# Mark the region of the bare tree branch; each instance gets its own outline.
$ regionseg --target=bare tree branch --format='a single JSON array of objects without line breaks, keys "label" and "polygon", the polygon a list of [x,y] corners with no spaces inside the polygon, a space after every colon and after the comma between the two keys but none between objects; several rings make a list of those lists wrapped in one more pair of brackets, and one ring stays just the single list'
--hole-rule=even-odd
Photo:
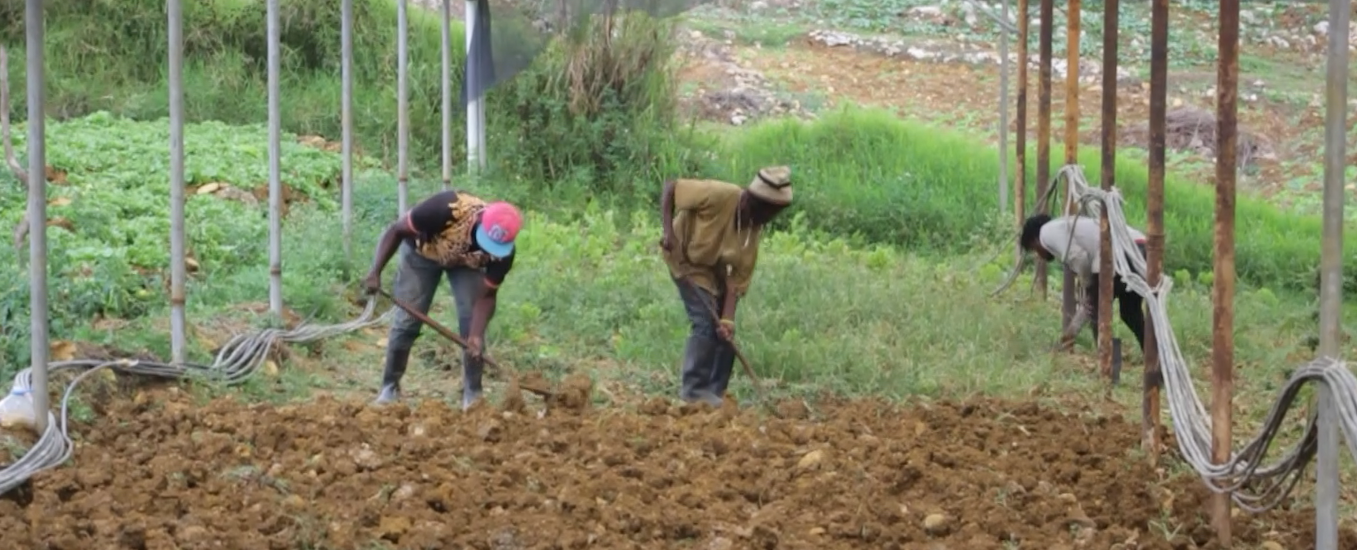
[{"label": "bare tree branch", "polygon": [[[27,190],[28,180],[28,175],[18,161],[13,148],[9,110],[10,112],[8,66],[8,55],[5,47],[0,44],[0,139],[3,143],[3,147],[6,163],[22,188]],[[26,212],[13,231],[13,244],[16,250],[16,255],[22,258],[22,248],[29,230],[29,221]]]}]

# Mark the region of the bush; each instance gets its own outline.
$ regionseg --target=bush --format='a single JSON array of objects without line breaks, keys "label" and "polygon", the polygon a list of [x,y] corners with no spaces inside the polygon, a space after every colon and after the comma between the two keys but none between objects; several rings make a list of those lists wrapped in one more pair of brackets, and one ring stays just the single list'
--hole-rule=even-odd
[{"label": "bush", "polygon": [[676,110],[676,76],[670,61],[674,54],[673,20],[660,20],[638,13],[615,17],[596,16],[577,31],[561,36],[536,62],[545,69],[519,74],[496,100],[506,105],[503,138],[493,141],[509,177],[528,184],[535,190],[574,194],[582,198],[606,198],[625,204],[644,200],[654,193],[654,183],[677,174],[690,173],[698,169],[697,151],[689,145],[695,134],[681,131]]},{"label": "bush", "polygon": [[[997,151],[975,139],[954,132],[900,120],[883,110],[847,108],[825,115],[816,121],[773,120],[727,136],[718,163],[707,175],[744,184],[761,165],[792,164],[798,193],[796,210],[805,214],[808,226],[837,235],[858,235],[865,241],[894,243],[946,253],[965,253],[973,249],[978,228],[993,227],[997,205]],[[1263,201],[1241,194],[1236,204],[1236,268],[1239,279],[1249,284],[1310,292],[1316,289],[1314,276],[1319,262],[1320,218],[1284,212]],[[1170,176],[1165,186],[1166,271],[1184,269],[1196,274],[1213,272],[1214,188]],[[1117,166],[1116,183],[1125,197],[1128,222],[1144,230],[1147,175],[1144,159],[1123,153]],[[1101,178],[1099,149],[1084,146],[1079,159],[1088,181],[1097,186]],[[1027,205],[1035,205],[1036,154],[1029,150]],[[1357,289],[1357,273],[1344,273],[1349,293]],[[1345,245],[1349,255],[1357,255],[1357,242]],[[1053,157],[1052,175],[1063,163]]]}]

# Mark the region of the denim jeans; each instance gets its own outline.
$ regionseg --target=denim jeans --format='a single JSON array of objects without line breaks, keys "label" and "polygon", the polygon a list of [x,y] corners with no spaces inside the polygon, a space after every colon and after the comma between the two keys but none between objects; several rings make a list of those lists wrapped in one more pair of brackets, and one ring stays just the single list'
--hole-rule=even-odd
[{"label": "denim jeans", "polygon": [[[400,259],[394,281],[393,297],[423,313],[428,313],[441,278],[446,274],[454,298],[458,319],[458,330],[463,339],[468,338],[471,327],[472,310],[476,300],[483,292],[484,276],[480,270],[464,267],[447,268],[418,254],[408,243],[402,243],[399,253]],[[388,369],[389,373],[392,352],[409,351],[420,334],[423,323],[398,307],[388,337]],[[462,357],[463,377],[463,406],[482,395],[483,361],[474,359],[464,349]],[[404,373],[395,373],[397,378]],[[384,385],[393,381],[383,381]]]},{"label": "denim jeans", "polygon": [[720,338],[717,332],[718,322],[712,313],[718,310],[718,297],[683,279],[674,279],[691,326],[691,330],[686,342],[681,369],[680,399],[690,402],[703,401],[719,407],[730,380],[736,356],[733,346]]}]

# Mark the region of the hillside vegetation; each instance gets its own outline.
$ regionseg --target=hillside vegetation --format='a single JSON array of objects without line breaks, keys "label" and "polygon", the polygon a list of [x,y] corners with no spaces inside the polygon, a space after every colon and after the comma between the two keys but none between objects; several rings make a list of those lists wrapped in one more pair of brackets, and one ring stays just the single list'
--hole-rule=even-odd
[{"label": "hillside vegetation", "polygon": [[[743,184],[758,166],[785,162],[795,169],[799,202],[776,226],[807,247],[803,260],[831,265],[844,261],[811,240],[869,251],[867,265],[957,265],[955,257],[969,257],[968,276],[986,282],[1008,268],[1009,255],[978,265],[1010,240],[1012,220],[995,212],[996,152],[970,136],[897,119],[888,112],[847,107],[809,122],[773,120],[735,131],[713,133],[685,123],[675,110],[672,23],[638,16],[609,23],[615,32],[560,38],[532,67],[492,93],[488,113],[494,172],[478,182],[459,178],[459,186],[520,201],[535,213],[531,219],[594,228],[604,219],[616,224],[619,252],[598,248],[594,270],[630,272],[611,262],[647,254],[652,227],[631,216],[651,216],[658,187],[666,177],[710,176]],[[165,92],[164,59],[164,19],[159,0],[90,3],[58,0],[48,2],[50,114],[49,161],[66,179],[50,188],[54,330],[67,335],[99,319],[138,319],[164,306],[167,225]],[[344,302],[334,299],[347,274],[363,268],[375,229],[395,215],[394,185],[385,180],[395,136],[394,9],[382,0],[357,0],[356,121],[365,167],[354,214],[361,227],[353,259],[308,232],[337,236],[338,157],[298,143],[300,134],[338,138],[338,11],[321,0],[284,0],[284,175],[291,197],[285,266],[290,303],[329,318],[347,315]],[[186,6],[188,128],[188,180],[194,191],[215,183],[212,193],[193,194],[188,205],[194,304],[213,308],[244,299],[241,290],[262,288],[266,253],[266,217],[261,206],[219,191],[224,186],[258,194],[266,182],[263,4],[239,0],[219,0]],[[1317,218],[1280,212],[1257,200],[1239,198],[1238,273],[1245,286],[1306,311],[1314,287],[1320,230]],[[431,191],[439,155],[438,22],[420,10],[411,10],[411,130],[418,192]],[[1174,179],[1166,186],[1167,270],[1183,284],[1210,284],[1213,192],[1206,187]],[[1146,177],[1141,160],[1126,155],[1117,172],[1132,223],[1142,224]],[[9,321],[27,316],[26,276],[17,256],[0,275],[7,289],[0,306]],[[0,9],[0,41],[20,44],[22,18],[10,2]],[[22,194],[0,194],[0,222],[10,226],[23,214]],[[1097,151],[1082,156],[1088,179],[1098,181]],[[20,362],[27,349],[8,337],[7,357]],[[599,296],[623,309],[641,295]],[[788,325],[785,338],[805,338],[814,327]],[[25,113],[21,92],[9,109],[17,121]],[[11,82],[23,82],[24,66],[11,62]],[[600,325],[599,339],[624,324],[608,320]],[[791,292],[769,275],[768,292]],[[879,303],[910,309],[906,296]],[[599,307],[575,297],[566,302],[585,310]],[[13,138],[23,151],[22,121]],[[1357,273],[1347,274],[1348,288],[1357,288]],[[4,173],[0,186],[14,188],[15,182]],[[14,335],[27,329],[8,321]],[[574,246],[535,241],[545,247]]]}]

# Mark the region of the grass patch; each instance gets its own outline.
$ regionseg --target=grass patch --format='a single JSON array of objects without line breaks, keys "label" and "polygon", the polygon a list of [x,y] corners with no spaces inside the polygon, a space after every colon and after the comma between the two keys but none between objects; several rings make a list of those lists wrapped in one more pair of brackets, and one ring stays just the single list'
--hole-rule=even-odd
[{"label": "grass patch", "polygon": [[[924,396],[999,395],[1095,391],[1099,388],[1091,357],[1053,357],[1048,351],[1058,333],[1058,309],[1054,297],[1043,303],[1017,289],[994,301],[985,296],[1004,276],[1001,265],[975,270],[983,252],[949,258],[909,253],[883,244],[863,248],[804,226],[804,215],[787,229],[767,235],[753,292],[739,307],[740,342],[766,384],[783,396],[812,396],[825,390],[844,395]],[[643,212],[620,220],[614,211],[592,208],[577,221],[563,221],[546,214],[531,213],[519,246],[522,254],[502,292],[498,312],[487,337],[493,353],[516,368],[540,370],[557,376],[580,370],[645,392],[672,393],[687,323],[674,288],[654,247],[660,233],[654,216]],[[1241,402],[1266,402],[1283,382],[1288,370],[1309,354],[1305,339],[1314,331],[1307,297],[1241,288],[1237,314],[1237,350]],[[331,215],[309,204],[288,220],[285,238],[285,300],[292,309],[321,311],[317,318],[338,320],[352,314],[352,286],[326,267],[338,259],[343,246]],[[385,331],[357,334],[322,359],[329,386],[304,375],[250,383],[246,393],[271,400],[306,395],[303,389],[374,391],[382,353],[376,344]],[[193,288],[189,296],[191,325],[201,328],[238,314],[231,304],[262,301],[267,294],[267,270],[258,264]],[[1179,280],[1170,306],[1174,326],[1188,359],[1199,366],[1209,359],[1210,325],[1209,286]],[[115,334],[99,332],[92,323],[76,324],[53,336],[117,346],[136,344],[158,354],[168,354],[168,334],[158,309]],[[361,247],[373,242],[390,216],[362,216],[355,238]],[[360,201],[389,193],[392,180],[372,178],[357,188]],[[428,330],[416,347],[416,356],[434,355],[447,346]],[[448,324],[456,318],[445,291],[435,303],[433,317]],[[438,183],[412,182],[412,197],[435,191]],[[1140,354],[1128,350],[1126,380],[1133,380]],[[1128,401],[1136,399],[1138,384],[1130,383],[1117,394]],[[737,375],[735,392],[752,397],[748,381]],[[1117,323],[1117,336],[1132,342],[1129,332]],[[1084,333],[1079,344],[1086,353],[1092,340]],[[492,188],[471,189],[495,197]]]},{"label": "grass patch", "polygon": [[[893,117],[887,110],[848,108],[824,114],[814,123],[784,119],[761,122],[745,131],[725,133],[721,156],[709,175],[742,183],[761,165],[786,163],[793,166],[799,197],[795,210],[804,213],[808,227],[866,242],[886,242],[946,253],[962,253],[974,249],[977,229],[1007,227],[1011,220],[996,218],[997,150],[970,136]],[[1237,272],[1240,279],[1259,286],[1308,292],[1314,290],[1319,257],[1320,217],[1283,212],[1260,199],[1241,195],[1237,201]],[[1166,267],[1170,273],[1183,269],[1191,276],[1212,271],[1214,189],[1171,176],[1165,185]],[[1147,173],[1143,163],[1124,158],[1117,166],[1116,181],[1126,199],[1126,215],[1132,224],[1144,228]],[[1100,177],[1100,153],[1094,148],[1082,148],[1080,158],[1087,180],[1097,182]],[[1035,148],[1029,151],[1028,204],[1035,204]],[[1357,289],[1357,274],[1347,274],[1347,289]],[[1061,159],[1053,154],[1051,174],[1061,166]],[[1348,244],[1349,254],[1357,254],[1357,244]]]},{"label": "grass patch", "polygon": [[808,30],[806,26],[798,23],[774,21],[751,17],[745,18],[738,17],[733,19],[724,17],[718,18],[714,16],[692,16],[686,22],[686,26],[707,36],[719,39],[728,39],[739,45],[773,48],[784,47],[805,35]]}]

